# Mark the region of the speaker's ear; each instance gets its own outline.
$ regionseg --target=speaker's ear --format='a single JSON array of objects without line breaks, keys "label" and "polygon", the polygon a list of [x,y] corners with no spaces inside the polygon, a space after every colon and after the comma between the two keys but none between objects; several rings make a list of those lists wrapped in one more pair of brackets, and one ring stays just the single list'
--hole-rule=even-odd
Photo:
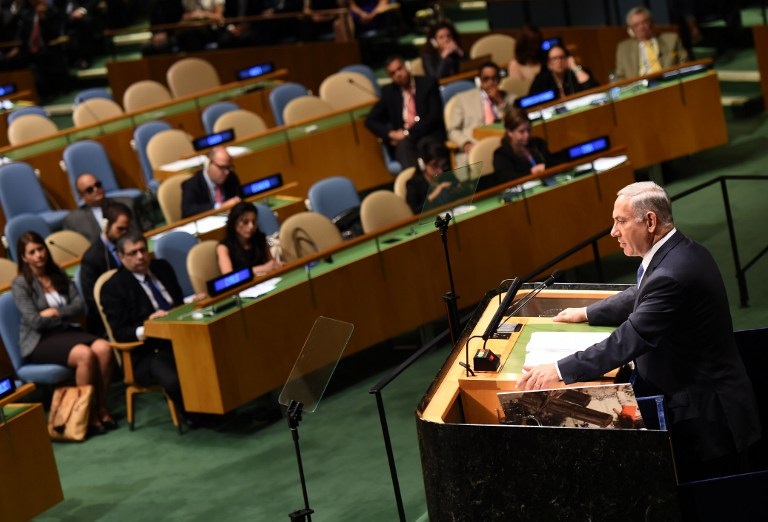
[{"label": "speaker's ear", "polygon": [[627,30],[628,35],[632,38],[635,38],[635,34],[634,30],[630,27],[628,27]]},{"label": "speaker's ear", "polygon": [[419,168],[422,172],[426,170],[426,165],[423,159],[419,157],[418,159],[417,157],[417,164]]}]

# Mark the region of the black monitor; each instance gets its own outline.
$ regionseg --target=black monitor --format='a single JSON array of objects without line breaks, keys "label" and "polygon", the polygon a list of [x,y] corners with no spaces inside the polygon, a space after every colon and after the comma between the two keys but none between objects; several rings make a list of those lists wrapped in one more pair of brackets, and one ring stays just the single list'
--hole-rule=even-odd
[{"label": "black monitor", "polygon": [[245,80],[257,77],[262,76],[269,73],[274,71],[274,66],[273,62],[264,62],[266,63],[256,64],[236,71],[237,80]]},{"label": "black monitor", "polygon": [[250,267],[247,267],[218,277],[207,282],[208,295],[213,297],[222,293],[232,288],[236,287],[253,280],[254,275]]},{"label": "black monitor", "polygon": [[17,92],[17,87],[15,83],[7,83],[9,84],[4,84],[0,85],[0,97],[3,96],[7,96],[13,94]]},{"label": "black monitor", "polygon": [[212,147],[228,142],[233,141],[235,137],[234,129],[227,129],[222,131],[193,139],[192,143],[195,151]]},{"label": "black monitor", "polygon": [[256,195],[281,186],[283,185],[283,181],[281,173],[276,173],[271,175],[242,185],[241,188],[244,196],[246,197]]},{"label": "black monitor", "polygon": [[554,90],[549,90],[537,94],[531,95],[525,97],[519,98],[519,106],[525,109],[544,103],[551,101],[556,99],[556,94]]},{"label": "black monitor", "polygon": [[588,141],[571,146],[567,148],[567,152],[569,160],[574,160],[585,156],[604,151],[610,148],[610,140],[609,136],[603,136]]}]

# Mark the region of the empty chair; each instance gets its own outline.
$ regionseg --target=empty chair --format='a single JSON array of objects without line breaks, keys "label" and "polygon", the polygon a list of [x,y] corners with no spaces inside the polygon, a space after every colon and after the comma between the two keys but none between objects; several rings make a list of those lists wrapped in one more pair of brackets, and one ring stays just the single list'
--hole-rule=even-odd
[{"label": "empty chair", "polygon": [[275,87],[269,94],[269,102],[276,124],[280,126],[285,124],[283,117],[284,108],[288,103],[295,98],[308,95],[309,91],[306,87],[300,84],[292,82],[288,82]]},{"label": "empty chair", "polygon": [[363,64],[352,64],[341,68],[340,71],[356,72],[363,75],[367,77],[373,87],[374,92],[376,97],[380,97],[381,93],[381,88],[378,82],[374,72],[372,68],[367,65]]},{"label": "empty chair", "polygon": [[0,258],[0,286],[9,286],[13,280],[18,274],[18,265],[13,261],[9,259],[5,258]]},{"label": "empty chair", "polygon": [[330,113],[334,112],[334,108],[324,100],[314,96],[301,96],[290,101],[285,107],[283,114],[284,123],[288,125],[303,121],[314,119]]},{"label": "empty chair", "polygon": [[458,80],[441,86],[440,87],[440,93],[444,106],[455,94],[476,88],[474,82],[467,80]]},{"label": "empty chair", "polygon": [[103,286],[114,274],[118,270],[112,269],[99,276],[94,285],[94,299],[106,331],[111,346],[119,351],[121,355],[123,379],[126,386],[125,392],[126,402],[126,416],[130,431],[134,429],[135,418],[134,411],[134,398],[136,394],[152,392],[164,394],[168,405],[172,421],[179,434],[182,434],[179,415],[173,402],[165,393],[164,389],[159,385],[143,386],[136,383],[133,370],[133,363],[131,351],[144,345],[143,341],[127,342],[119,342],[115,341],[111,327],[108,322],[101,304],[101,290]]},{"label": "empty chair", "polygon": [[253,135],[265,131],[268,127],[264,120],[257,114],[248,110],[239,109],[222,114],[216,121],[213,127],[213,132],[219,132],[228,129],[234,129],[235,137],[240,138]]},{"label": "empty chair", "polygon": [[221,275],[217,260],[216,251],[217,241],[213,240],[205,240],[193,246],[189,251],[187,257],[187,270],[192,287],[195,293],[207,294],[207,281],[215,278]]},{"label": "empty chair", "polygon": [[51,232],[49,227],[43,218],[35,214],[21,214],[9,219],[6,223],[3,236],[5,247],[8,251],[11,259],[18,262],[17,251],[17,243],[20,236],[27,231],[32,231],[36,232],[43,238],[47,237]]},{"label": "empty chair", "polygon": [[361,203],[360,214],[363,232],[367,234],[386,227],[390,225],[407,219],[413,216],[413,214],[405,199],[388,190],[379,190],[371,193],[366,196]]},{"label": "empty chair", "polygon": [[9,219],[17,215],[28,213],[36,214],[43,218],[53,231],[61,229],[64,217],[68,214],[68,210],[53,210],[46,197],[41,184],[33,169],[29,164],[22,162],[15,162],[0,166],[0,200],[5,218]]},{"label": "empty chair", "polygon": [[16,109],[8,113],[7,120],[7,124],[10,125],[14,119],[20,116],[31,114],[35,114],[47,118],[51,117],[49,113],[44,107],[36,106],[29,106]]},{"label": "empty chair", "polygon": [[422,57],[417,57],[407,62],[407,66],[409,70],[413,76],[424,76],[426,75],[424,67]]},{"label": "empty chair", "polygon": [[75,96],[73,101],[73,105],[76,106],[85,101],[95,98],[101,98],[106,99],[113,100],[111,93],[107,89],[101,88],[90,88],[79,92]]},{"label": "empty chair", "polygon": [[75,106],[72,116],[73,122],[76,127],[85,126],[122,115],[123,111],[122,107],[113,100],[105,98],[90,98]]},{"label": "empty chair", "polygon": [[151,167],[154,171],[162,166],[180,159],[184,157],[192,156],[195,152],[189,134],[179,129],[170,129],[158,132],[151,137],[147,143],[146,148],[147,157]]},{"label": "empty chair", "polygon": [[151,106],[163,103],[172,99],[171,93],[165,85],[153,80],[141,80],[130,85],[125,91],[123,97],[123,107],[126,112],[135,112]]},{"label": "empty chair", "polygon": [[70,185],[74,198],[78,205],[82,203],[76,187],[76,180],[81,174],[91,173],[102,183],[106,198],[113,198],[123,197],[138,203],[143,197],[143,192],[135,188],[120,188],[115,177],[109,158],[103,145],[93,140],[84,140],[69,145],[64,149],[62,167],[68,174]]},{"label": "empty chair", "polygon": [[319,88],[319,97],[330,105],[335,110],[339,110],[353,106],[375,101],[379,98],[375,93],[374,87],[369,78],[362,74],[357,72],[347,71],[343,71],[330,75],[323,80]]},{"label": "empty chair", "polygon": [[328,218],[316,212],[301,212],[291,216],[284,221],[280,228],[281,247],[284,261],[289,262],[330,248],[343,242],[341,232]]},{"label": "empty chair", "polygon": [[57,134],[59,130],[54,122],[44,115],[34,114],[27,114],[16,117],[8,126],[7,131],[7,137],[10,145],[17,145],[42,139]]},{"label": "empty chair", "polygon": [[48,246],[52,258],[55,263],[59,265],[80,259],[90,246],[90,241],[84,235],[72,230],[62,230],[52,233],[45,237],[45,241]]},{"label": "empty chair", "polygon": [[[489,137],[480,140],[473,146],[469,153],[467,162],[472,170],[471,176],[474,178],[494,173],[493,158],[494,151],[501,145],[500,137]],[[481,167],[475,165],[482,162]]]},{"label": "empty chair", "polygon": [[166,80],[173,97],[177,98],[193,94],[217,87],[221,85],[220,79],[216,70],[210,62],[199,58],[184,58],[179,60],[169,67],[166,74]]},{"label": "empty chair", "polygon": [[503,34],[489,34],[479,39],[473,43],[470,49],[470,58],[477,58],[486,55],[490,55],[493,62],[504,68],[505,68],[514,57],[515,44],[516,40],[511,36]]},{"label": "empty chair", "polygon": [[153,136],[159,132],[172,129],[171,125],[165,121],[157,120],[143,123],[134,129],[132,145],[137,154],[147,186],[152,192],[156,192],[159,184],[158,180],[154,178],[154,172],[146,151],[148,143]]},{"label": "empty chair", "polygon": [[407,183],[416,172],[416,167],[409,167],[398,174],[395,180],[393,190],[395,194],[405,200],[407,195]]},{"label": "empty chair", "polygon": [[206,133],[209,134],[213,132],[214,124],[220,116],[228,112],[240,109],[240,108],[236,103],[227,101],[222,101],[211,104],[202,110],[201,117],[203,127]]},{"label": "empty chair", "polygon": [[165,234],[155,241],[154,248],[154,253],[155,257],[166,260],[171,264],[184,296],[194,295],[194,291],[187,270],[187,256],[192,247],[198,243],[198,239],[190,233],[182,231],[173,231]]},{"label": "empty chair", "polygon": [[500,89],[510,94],[514,94],[518,98],[527,96],[532,82],[517,78],[507,77],[501,80],[499,84]]},{"label": "empty chair", "polygon": [[333,221],[335,218],[353,208],[359,207],[361,201],[359,195],[355,186],[351,179],[341,176],[335,176],[318,181],[311,186],[308,192],[308,198],[310,206],[310,210],[321,213]]},{"label": "empty chair", "polygon": [[273,234],[279,230],[280,224],[277,217],[270,207],[262,203],[253,203],[257,210],[257,216],[258,228],[268,236]]},{"label": "empty chair", "polygon": [[21,381],[47,385],[56,385],[74,379],[74,370],[65,366],[54,364],[26,364],[21,354],[19,342],[21,317],[11,291],[0,294],[0,335],[16,375]]},{"label": "empty chair", "polygon": [[182,200],[182,193],[181,184],[192,176],[188,173],[179,173],[171,176],[167,178],[159,185],[157,193],[158,202],[166,224],[170,224],[180,220],[182,216],[181,202]]}]

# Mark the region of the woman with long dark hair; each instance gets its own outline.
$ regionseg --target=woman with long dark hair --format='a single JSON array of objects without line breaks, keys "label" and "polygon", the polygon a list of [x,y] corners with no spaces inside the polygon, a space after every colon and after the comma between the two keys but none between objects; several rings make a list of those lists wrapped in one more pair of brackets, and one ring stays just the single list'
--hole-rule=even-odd
[{"label": "woman with long dark hair", "polygon": [[531,136],[531,125],[527,113],[522,109],[515,107],[508,110],[504,118],[505,133],[501,141],[501,146],[494,151],[493,161],[494,171],[497,183],[501,184],[514,179],[541,172],[547,168],[553,166],[559,162],[557,156],[549,151],[546,141],[540,138]]},{"label": "woman with long dark hair", "polygon": [[255,275],[262,275],[275,270],[283,264],[272,257],[265,234],[258,227],[258,210],[253,204],[246,202],[240,202],[233,207],[229,214],[226,226],[226,237],[221,240],[216,249],[218,264],[222,273],[227,273],[246,267],[251,267]]},{"label": "woman with long dark hair", "polygon": [[18,241],[18,276],[12,281],[12,292],[21,317],[19,342],[22,356],[29,362],[39,364],[52,363],[74,368],[76,385],[92,385],[94,389],[94,399],[89,421],[89,435],[98,434],[117,427],[106,406],[106,393],[111,379],[113,367],[113,353],[108,341],[82,331],[75,322],[81,319],[85,311],[84,303],[75,286],[64,271],[54,263],[44,240],[38,233],[30,231],[22,234]]},{"label": "woman with long dark hair", "polygon": [[439,79],[460,73],[459,63],[464,57],[464,51],[461,49],[459,35],[454,26],[448,22],[442,22],[432,26],[429,30],[427,41],[421,54],[425,75]]}]

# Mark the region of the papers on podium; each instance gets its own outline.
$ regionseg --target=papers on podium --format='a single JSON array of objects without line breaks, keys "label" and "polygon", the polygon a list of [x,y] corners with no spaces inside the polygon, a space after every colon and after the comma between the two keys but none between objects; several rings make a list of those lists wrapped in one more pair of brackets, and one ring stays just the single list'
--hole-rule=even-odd
[{"label": "papers on podium", "polygon": [[553,363],[562,358],[582,350],[607,338],[611,334],[604,332],[534,332],[526,348],[526,354],[524,366],[533,366]]}]

